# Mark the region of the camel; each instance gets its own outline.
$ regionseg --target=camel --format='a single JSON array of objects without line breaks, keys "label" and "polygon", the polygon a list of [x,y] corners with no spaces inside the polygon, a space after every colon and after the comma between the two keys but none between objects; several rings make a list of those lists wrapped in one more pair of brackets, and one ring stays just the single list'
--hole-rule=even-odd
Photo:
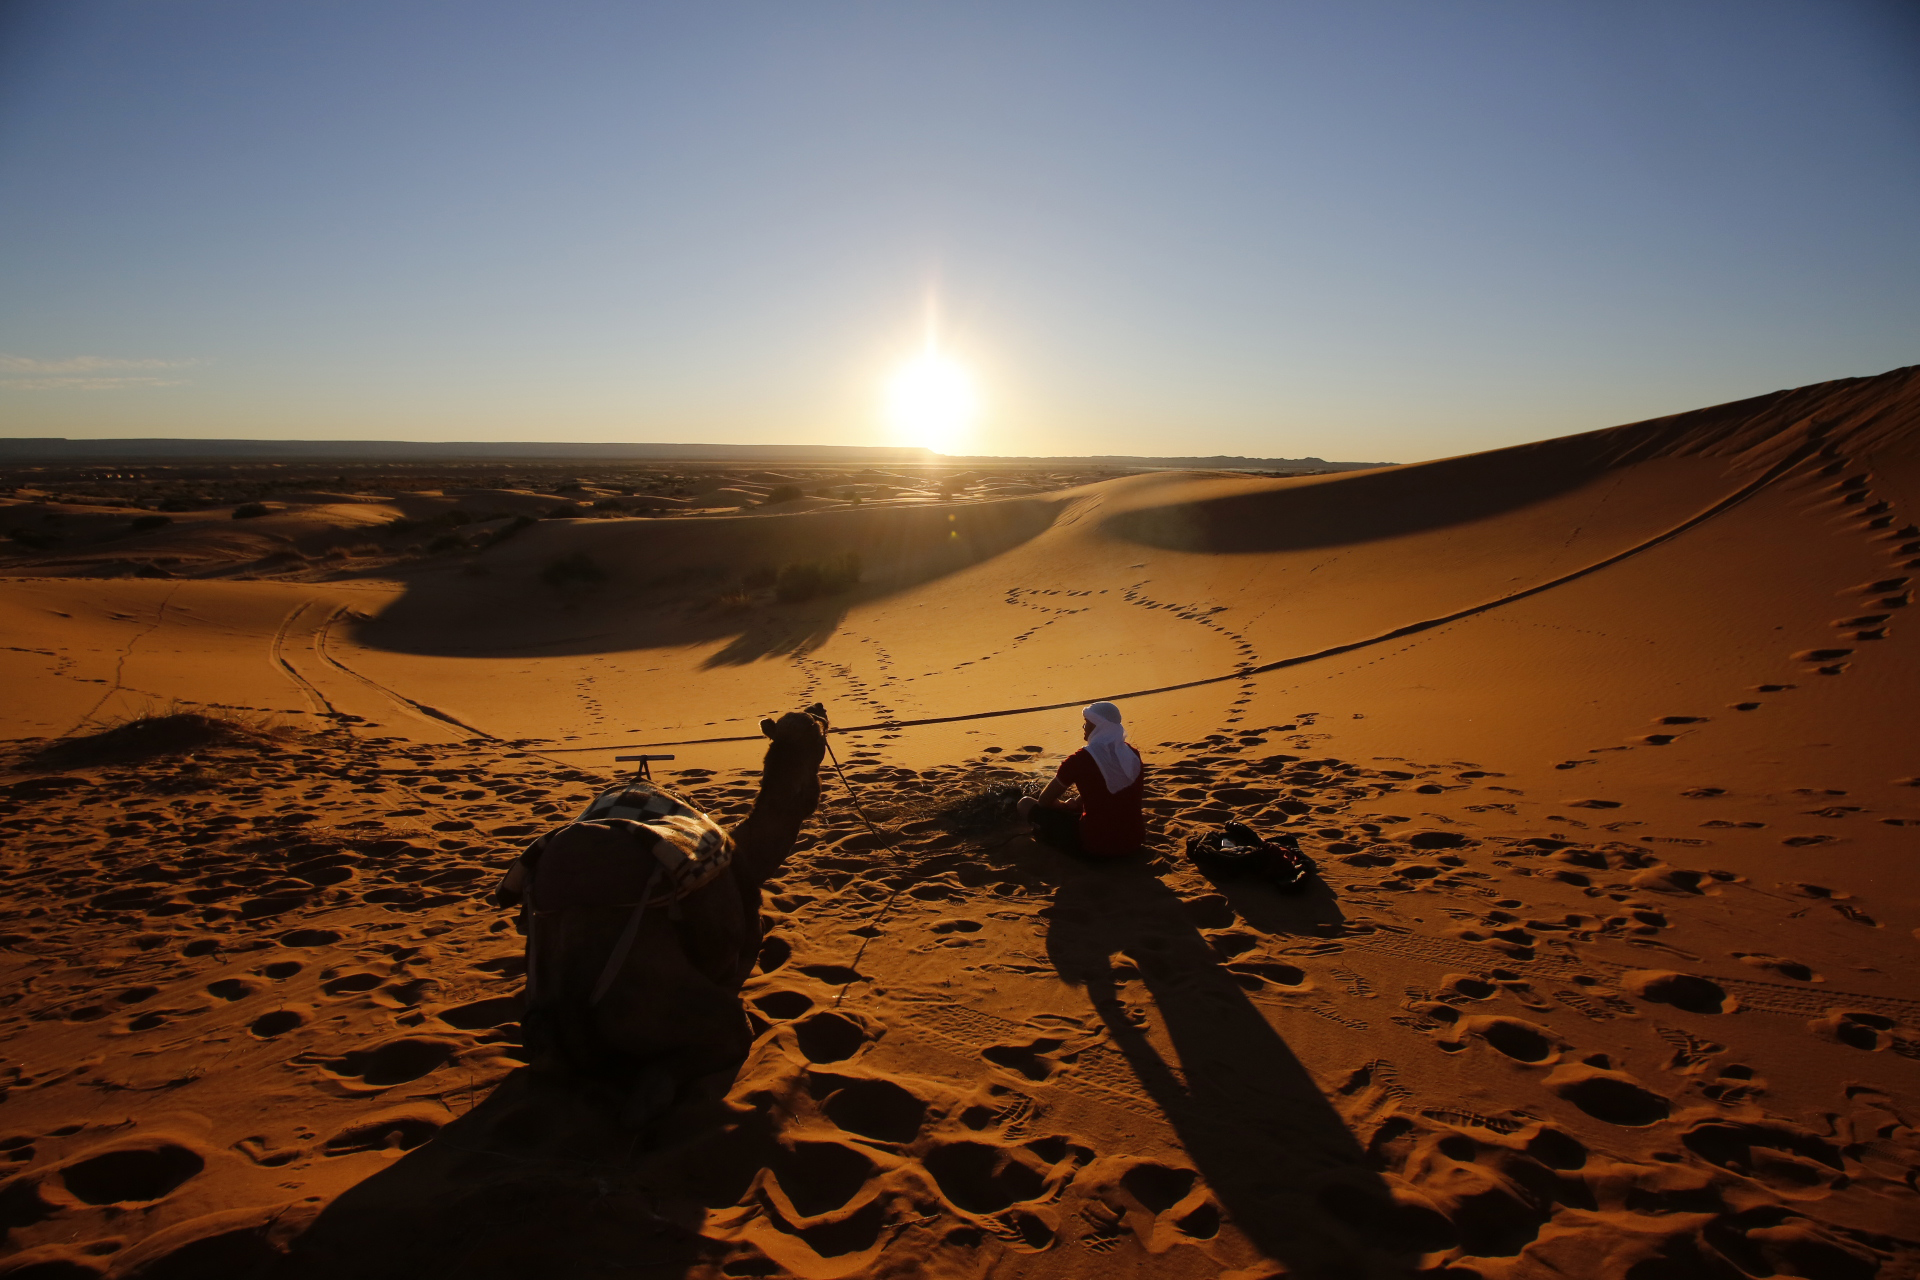
[{"label": "camel", "polygon": [[[682,810],[670,841],[654,837],[664,827],[617,819],[576,821],[537,840],[504,880],[497,901],[509,906],[525,894],[529,1004],[522,1023],[535,1070],[598,1080],[627,1091],[629,1118],[658,1111],[691,1079],[738,1067],[753,1039],[738,991],[756,964],[761,944],[761,886],[779,870],[820,797],[820,764],[825,752],[826,712],[817,704],[760,723],[768,739],[759,794],[749,815],[725,834],[692,810]],[[588,813],[602,812],[624,788],[598,799]],[[696,872],[678,884],[655,868]],[[660,789],[656,810],[678,799]]]}]

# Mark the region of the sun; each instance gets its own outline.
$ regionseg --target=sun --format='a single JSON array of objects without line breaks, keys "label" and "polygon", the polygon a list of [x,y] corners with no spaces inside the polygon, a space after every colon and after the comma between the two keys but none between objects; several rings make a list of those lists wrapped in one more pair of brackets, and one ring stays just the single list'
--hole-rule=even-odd
[{"label": "sun", "polygon": [[887,417],[902,441],[945,454],[956,453],[969,434],[980,409],[974,381],[967,369],[930,344],[893,374],[887,385]]}]

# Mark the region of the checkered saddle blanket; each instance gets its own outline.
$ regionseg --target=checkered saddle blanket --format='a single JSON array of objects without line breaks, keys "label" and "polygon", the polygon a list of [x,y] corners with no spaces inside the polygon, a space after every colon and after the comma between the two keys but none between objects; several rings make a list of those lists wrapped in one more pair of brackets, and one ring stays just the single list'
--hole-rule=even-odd
[{"label": "checkered saddle blanket", "polygon": [[495,894],[502,906],[525,904],[532,912],[543,913],[585,906],[670,905],[702,889],[727,870],[734,852],[731,838],[712,819],[664,789],[643,780],[612,787],[595,798],[575,821],[536,838],[509,870]]}]

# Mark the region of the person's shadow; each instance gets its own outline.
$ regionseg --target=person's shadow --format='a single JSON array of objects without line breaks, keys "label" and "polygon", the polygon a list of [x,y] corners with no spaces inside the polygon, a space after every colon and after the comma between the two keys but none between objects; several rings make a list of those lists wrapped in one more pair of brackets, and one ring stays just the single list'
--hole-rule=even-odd
[{"label": "person's shadow", "polygon": [[[1301,1275],[1333,1277],[1399,1276],[1410,1272],[1420,1249],[1398,1237],[1393,1198],[1354,1136],[1279,1034],[1221,963],[1185,903],[1137,857],[1108,865],[1053,863],[1057,885],[1047,943],[1048,956],[1062,980],[1083,988],[1112,1038],[1235,1225],[1263,1253]],[[1261,931],[1329,936],[1339,931],[1340,912],[1323,886],[1306,896],[1287,898],[1260,888],[1232,889],[1235,912]],[[1155,1048],[1120,986],[1133,976],[1115,957],[1130,959],[1170,1039],[1177,1066]]]}]

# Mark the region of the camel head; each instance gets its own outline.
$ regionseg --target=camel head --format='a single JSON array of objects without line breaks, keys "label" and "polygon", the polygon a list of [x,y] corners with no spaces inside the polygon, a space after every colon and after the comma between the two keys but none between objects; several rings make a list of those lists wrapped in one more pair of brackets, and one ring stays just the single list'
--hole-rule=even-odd
[{"label": "camel head", "polygon": [[770,717],[760,720],[760,728],[763,734],[776,742],[789,741],[814,745],[824,745],[827,722],[827,713],[822,704],[817,702],[800,711],[789,712],[776,719]]}]

